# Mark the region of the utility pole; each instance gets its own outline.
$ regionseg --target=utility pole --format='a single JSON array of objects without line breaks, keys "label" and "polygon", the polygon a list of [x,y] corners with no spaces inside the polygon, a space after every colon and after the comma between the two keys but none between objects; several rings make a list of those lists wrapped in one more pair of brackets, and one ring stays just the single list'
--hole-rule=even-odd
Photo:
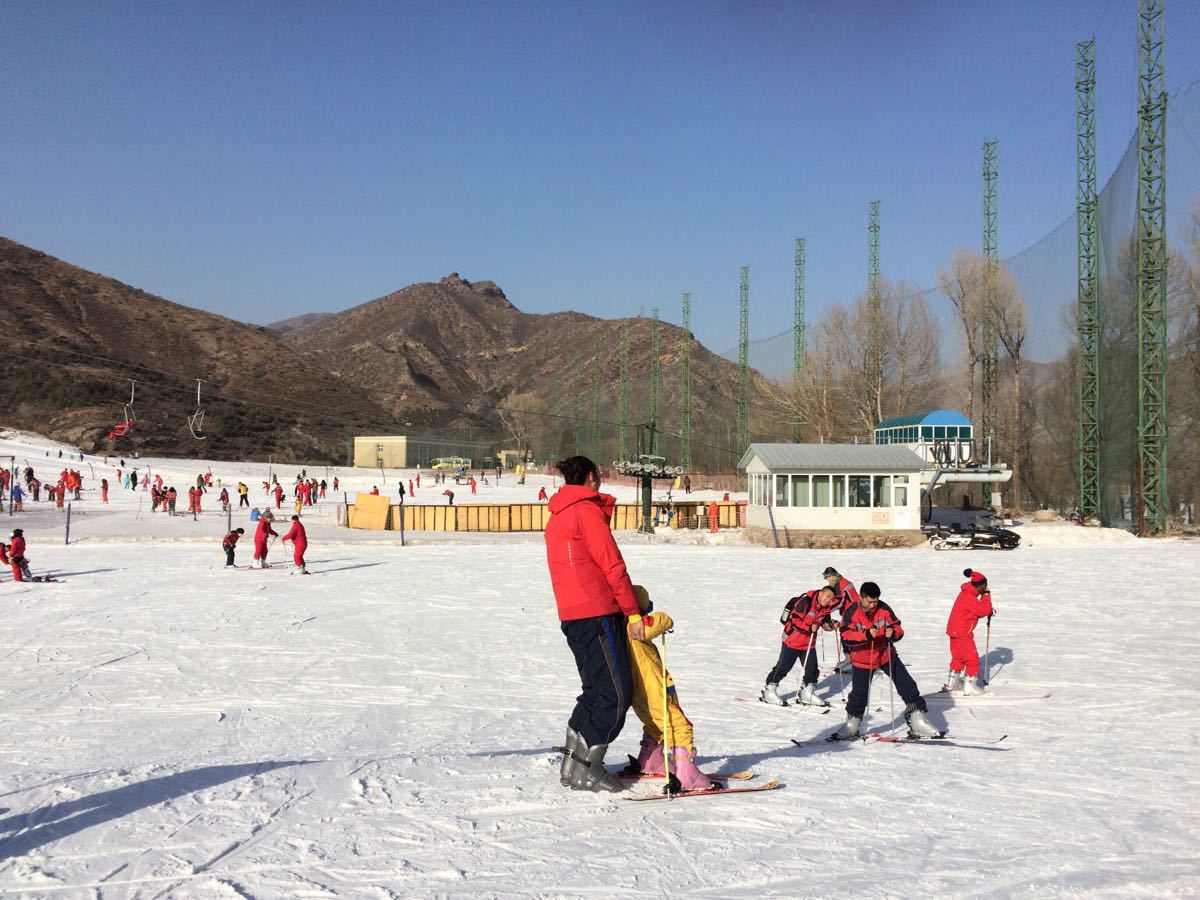
[{"label": "utility pole", "polygon": [[868,230],[868,347],[867,374],[877,422],[882,420],[883,349],[879,246],[880,228],[880,201],[876,200],[869,203]]},{"label": "utility pole", "polygon": [[[793,372],[795,390],[799,390],[803,371],[806,345],[805,323],[805,265],[806,237],[795,238],[794,267],[794,326],[793,341],[794,359]],[[794,438],[798,443],[802,437],[802,424],[798,416],[794,426]]]},{"label": "utility pole", "polygon": [[739,320],[739,376],[737,402],[737,446],[735,452],[739,456],[744,452],[749,443],[748,428],[748,360],[749,276],[750,268],[744,265],[741,269]]},{"label": "utility pole", "polygon": [[692,463],[691,445],[692,441],[690,353],[692,340],[691,327],[691,294],[686,292],[682,294],[681,383],[681,447],[680,462],[685,471],[690,471]]},{"label": "utility pole", "polygon": [[602,377],[602,340],[598,334],[595,340],[594,367],[593,410],[591,437],[591,458],[597,465],[601,465],[601,439],[600,424]]},{"label": "utility pole", "polygon": [[1167,333],[1167,253],[1164,235],[1166,212],[1165,176],[1166,172],[1165,151],[1167,95],[1165,90],[1163,0],[1139,0],[1139,208],[1138,233],[1138,493],[1138,528],[1143,536],[1163,531],[1170,501],[1167,486],[1167,449],[1168,427],[1166,381],[1167,363],[1166,337]]},{"label": "utility pole", "polygon": [[626,460],[628,456],[629,402],[628,391],[629,330],[627,320],[622,322],[621,333],[619,402],[620,402],[619,414],[620,418],[619,456],[620,460]]},{"label": "utility pole", "polygon": [[660,400],[660,355],[659,338],[660,310],[655,306],[652,310],[651,331],[651,369],[650,392],[650,421],[653,427],[650,432],[651,445],[648,451],[652,454],[658,454],[658,436],[657,429],[659,422]]},{"label": "utility pole", "polygon": [[982,402],[982,431],[985,442],[989,440],[995,445],[996,432],[998,328],[997,319],[997,189],[997,140],[983,142],[983,245],[984,267],[983,298],[983,328],[981,358]]},{"label": "utility pole", "polygon": [[574,386],[574,410],[573,433],[574,455],[582,455],[582,400],[583,388],[580,357],[578,346],[574,352],[573,362]]},{"label": "utility pole", "polygon": [[1077,250],[1078,272],[1077,316],[1079,431],[1079,510],[1084,519],[1100,515],[1099,322],[1099,303],[1097,285],[1097,233],[1094,38],[1076,44],[1077,192]]}]

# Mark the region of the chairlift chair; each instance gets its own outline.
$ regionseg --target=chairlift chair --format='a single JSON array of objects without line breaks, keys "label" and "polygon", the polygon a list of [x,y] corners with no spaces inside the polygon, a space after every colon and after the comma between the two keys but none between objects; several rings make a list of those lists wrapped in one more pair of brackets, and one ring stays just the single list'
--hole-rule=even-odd
[{"label": "chairlift chair", "polygon": [[188,417],[188,423],[189,429],[193,437],[198,440],[203,440],[207,437],[203,429],[204,410],[201,405],[201,389],[202,381],[197,379],[197,409],[192,415]]},{"label": "chairlift chair", "polygon": [[131,395],[128,403],[124,404],[124,421],[112,427],[105,438],[112,442],[124,437],[134,430],[136,419],[134,411],[134,403],[136,391],[136,381],[131,379]]}]

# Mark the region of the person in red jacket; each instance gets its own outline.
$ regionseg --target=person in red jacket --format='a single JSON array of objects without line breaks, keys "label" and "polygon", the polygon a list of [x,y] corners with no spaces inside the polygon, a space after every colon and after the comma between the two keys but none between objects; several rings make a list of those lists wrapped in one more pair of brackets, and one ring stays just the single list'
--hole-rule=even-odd
[{"label": "person in red jacket", "polygon": [[265,515],[259,519],[255,537],[255,547],[253,559],[258,562],[261,569],[269,567],[267,563],[268,546],[267,537],[272,536],[279,537],[271,526],[270,521]]},{"label": "person in red jacket", "polygon": [[544,533],[550,577],[562,630],[573,656],[583,685],[567,727],[564,758],[560,770],[560,782],[575,790],[618,791],[620,784],[607,770],[603,760],[611,741],[617,737],[623,727],[634,689],[629,660],[628,639],[641,640],[645,632],[640,618],[626,626],[627,617],[641,617],[632,582],[609,525],[616,499],[599,491],[601,480],[597,465],[585,456],[574,456],[556,463],[565,483],[548,503],[551,514]]},{"label": "person in red jacket", "polygon": [[[833,566],[827,566],[823,573],[823,577],[827,584],[834,590],[836,598],[836,605],[839,616],[844,616],[847,609],[859,603],[859,594],[852,582],[845,578]],[[838,661],[834,670],[842,674],[850,673],[851,668],[848,656],[844,658],[841,653],[842,646],[838,645]]]},{"label": "person in red jacket", "polygon": [[281,505],[284,494],[284,490],[280,484],[276,482],[273,489],[273,492],[275,499],[277,509],[281,509]]},{"label": "person in red jacket", "polygon": [[804,705],[829,706],[829,703],[818,698],[815,693],[819,672],[817,655],[814,651],[817,640],[817,632],[821,630],[830,631],[834,627],[830,616],[837,611],[835,590],[829,586],[816,590],[812,590],[790,600],[785,612],[782,645],[777,663],[768,675],[760,699],[768,703],[783,706],[788,705],[778,694],[779,684],[789,673],[800,658],[804,658],[804,676],[802,690],[795,700]]},{"label": "person in red jacket", "polygon": [[11,531],[11,541],[8,547],[8,557],[12,568],[14,581],[19,582],[32,579],[27,560],[25,556],[26,544],[23,534],[23,529],[18,528]]},{"label": "person in red jacket", "polygon": [[842,640],[847,648],[852,666],[852,688],[847,704],[847,721],[839,731],[830,736],[830,740],[846,740],[858,737],[861,720],[869,701],[870,683],[876,671],[882,669],[887,671],[906,706],[905,713],[910,737],[938,737],[942,735],[928,720],[925,714],[927,706],[919,688],[898,656],[893,645],[903,638],[904,632],[901,622],[889,605],[881,601],[881,591],[876,583],[868,581],[861,585],[859,603],[843,611]]},{"label": "person in red jacket", "polygon": [[108,495],[109,487],[107,478],[101,478],[101,494],[103,503],[108,503]]},{"label": "person in red jacket", "polygon": [[294,563],[300,570],[301,574],[309,574],[306,568],[304,556],[307,546],[307,538],[305,529],[298,515],[292,515],[292,525],[288,532],[281,538],[283,542],[293,541]]},{"label": "person in red jacket", "polygon": [[239,527],[230,531],[224,538],[222,542],[222,546],[226,554],[226,567],[236,567],[235,562],[235,554],[236,546],[240,537],[244,534],[244,529]]},{"label": "person in red jacket", "polygon": [[964,695],[971,695],[983,692],[978,682],[979,670],[979,656],[974,637],[975,628],[982,617],[990,619],[994,612],[987,580],[983,574],[969,568],[962,571],[968,581],[962,585],[952,608],[946,627],[946,633],[950,640],[951,659],[947,684],[942,689],[946,691],[962,690]]},{"label": "person in red jacket", "polygon": [[538,496],[537,498],[539,502],[546,502],[548,499],[548,495],[545,486],[542,486],[539,490]]}]

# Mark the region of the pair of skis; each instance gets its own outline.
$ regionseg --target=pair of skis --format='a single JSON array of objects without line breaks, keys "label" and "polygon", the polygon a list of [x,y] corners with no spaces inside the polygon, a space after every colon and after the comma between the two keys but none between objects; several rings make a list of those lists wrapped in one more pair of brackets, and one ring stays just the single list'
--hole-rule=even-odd
[{"label": "pair of skis", "polygon": [[[723,782],[744,782],[754,778],[755,774],[751,769],[737,772],[708,774],[707,777],[722,786],[706,790],[682,790],[670,792],[665,788],[661,793],[643,794],[626,794],[623,799],[641,802],[647,801],[679,799],[691,797],[764,792],[773,790],[784,786],[778,779],[773,779],[761,784],[751,786],[725,787]],[[665,777],[661,774],[648,775],[639,773],[627,774],[621,773],[619,778],[636,783],[647,781],[660,781]]]},{"label": "pair of skis", "polygon": [[932,737],[923,737],[892,735],[887,735],[877,732],[870,732],[848,738],[842,738],[832,735],[820,741],[800,741],[792,738],[792,743],[799,747],[813,746],[822,743],[839,743],[854,744],[881,743],[897,745],[935,745],[976,749],[985,749],[1006,750],[1011,748],[1000,748],[994,746],[1006,740],[1009,735],[1005,734],[997,738],[984,740],[970,741],[958,740],[945,733]]}]

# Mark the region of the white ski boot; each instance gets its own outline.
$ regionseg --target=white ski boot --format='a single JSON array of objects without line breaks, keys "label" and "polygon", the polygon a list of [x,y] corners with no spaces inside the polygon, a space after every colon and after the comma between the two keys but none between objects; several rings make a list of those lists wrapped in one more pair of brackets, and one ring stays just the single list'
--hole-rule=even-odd
[{"label": "white ski boot", "polygon": [[906,711],[906,720],[908,725],[910,738],[931,738],[942,737],[943,733],[934,727],[928,720],[924,711],[914,708]]},{"label": "white ski boot", "polygon": [[963,690],[964,673],[961,671],[950,670],[947,681],[943,687],[943,691],[950,692],[959,691]]},{"label": "white ski boot", "polygon": [[861,717],[848,716],[846,721],[842,727],[828,739],[832,741],[851,740],[859,736],[861,721]]},{"label": "white ski boot", "polygon": [[764,702],[775,705],[782,706],[787,706],[787,704],[779,694],[777,683],[767,683],[760,694],[760,699]]},{"label": "white ski boot", "polygon": [[979,685],[977,676],[970,676],[965,678],[963,685],[963,696],[979,695],[986,693],[983,687]]},{"label": "white ski boot", "polygon": [[804,684],[800,693],[797,698],[797,702],[804,705],[823,707],[827,707],[831,704],[816,696],[816,684]]}]

